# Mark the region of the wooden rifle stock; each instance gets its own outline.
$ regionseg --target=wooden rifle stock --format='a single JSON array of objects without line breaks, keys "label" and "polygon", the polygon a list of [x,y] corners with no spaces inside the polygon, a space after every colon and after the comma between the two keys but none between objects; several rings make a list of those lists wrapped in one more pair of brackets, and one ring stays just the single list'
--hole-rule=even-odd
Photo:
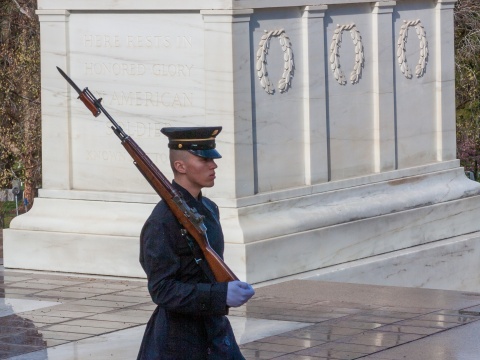
[{"label": "wooden rifle stock", "polygon": [[166,203],[174,215],[187,232],[196,242],[199,246],[217,282],[228,282],[238,279],[221,258],[211,247],[208,242],[205,226],[203,220],[203,216],[198,213],[196,209],[189,207],[179,192],[175,190],[170,182],[131,137],[126,134],[123,130],[102,106],[101,99],[97,99],[86,87],[82,92],[78,87],[61,69],[56,67],[61,74],[79,94],[79,98],[93,114],[96,118],[102,112],[113,124],[112,129],[119,138],[122,144],[133,160],[135,165],[157,193]]}]

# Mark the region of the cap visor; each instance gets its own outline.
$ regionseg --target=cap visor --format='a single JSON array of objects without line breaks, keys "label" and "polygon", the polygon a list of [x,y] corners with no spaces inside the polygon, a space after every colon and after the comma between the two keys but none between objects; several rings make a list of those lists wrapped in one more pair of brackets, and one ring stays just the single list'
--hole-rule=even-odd
[{"label": "cap visor", "polygon": [[222,157],[219,152],[215,149],[209,149],[207,150],[187,150],[191,153],[197,156],[205,158],[210,158],[215,159],[222,158]]}]

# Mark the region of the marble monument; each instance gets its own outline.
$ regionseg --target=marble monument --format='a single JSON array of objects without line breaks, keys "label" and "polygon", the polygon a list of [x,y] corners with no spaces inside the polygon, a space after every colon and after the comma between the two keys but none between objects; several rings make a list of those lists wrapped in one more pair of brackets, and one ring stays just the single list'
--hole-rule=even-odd
[{"label": "marble monument", "polygon": [[[94,118],[55,68],[63,68],[80,87],[88,87],[126,132],[132,137],[170,179],[166,140],[159,130],[165,126],[224,126],[217,145],[224,158],[219,161],[216,186],[204,192],[220,206],[226,241],[226,262],[239,277],[254,284],[293,276],[360,282],[429,286],[429,276],[445,271],[443,279],[430,286],[459,287],[449,281],[464,277],[467,256],[455,256],[460,248],[467,254],[478,253],[480,202],[480,185],[468,179],[456,158],[453,22],[454,0],[311,0],[206,0],[202,1],[128,0],[39,0],[37,13],[41,25],[43,185],[32,209],[14,220],[5,234],[5,267],[135,277],[145,276],[138,262],[138,235],[146,218],[159,198],[140,174],[103,117]],[[427,259],[441,253],[452,267],[447,269]],[[480,278],[474,275],[466,288],[480,290]]]}]

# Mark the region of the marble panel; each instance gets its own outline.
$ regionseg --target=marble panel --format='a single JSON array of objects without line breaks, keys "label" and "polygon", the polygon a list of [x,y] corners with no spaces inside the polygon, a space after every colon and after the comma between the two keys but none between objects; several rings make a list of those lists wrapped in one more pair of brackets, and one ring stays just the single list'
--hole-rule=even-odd
[{"label": "marble panel", "polygon": [[301,65],[304,71],[304,78],[303,93],[305,98],[304,107],[304,126],[305,162],[305,182],[308,186],[314,183],[324,183],[328,181],[329,172],[328,161],[328,140],[326,92],[326,76],[325,72],[326,60],[324,55],[326,47],[325,35],[324,18],[328,7],[325,5],[321,6],[306,6],[303,15],[303,60]]},{"label": "marble panel", "polygon": [[396,86],[395,94],[398,158],[398,168],[404,168],[432,162],[437,160],[436,82],[436,63],[437,59],[435,55],[436,47],[435,17],[432,2],[423,2],[406,1],[398,4],[394,11],[394,38],[399,41],[401,28],[405,23],[405,21],[420,20],[425,32],[425,39],[428,45],[429,54],[426,62],[425,73],[417,78],[415,71],[422,50],[420,46],[421,41],[417,35],[415,26],[409,26],[405,43],[405,60],[411,72],[410,77],[405,76],[402,72],[398,62],[398,44],[395,48],[396,60],[395,72]]},{"label": "marble panel", "polygon": [[[71,13],[69,21],[69,75],[81,86],[88,86],[98,98],[102,97],[104,106],[129,135],[137,141],[156,164],[170,174],[167,152],[167,139],[159,130],[165,126],[198,126],[205,125],[203,108],[205,100],[204,90],[203,39],[203,22],[200,14],[185,13],[181,14],[163,14],[141,13],[135,15],[118,13],[109,14],[101,13]],[[76,189],[128,192],[134,190],[139,193],[152,192],[151,188],[137,171],[133,171],[132,161],[110,129],[110,123],[104,116],[96,120],[79,100],[72,96],[71,103],[71,119],[73,178],[72,186]]]},{"label": "marble panel", "polygon": [[230,160],[219,162],[216,185],[212,191],[220,197],[229,199],[254,195],[254,172],[252,115],[252,89],[251,76],[249,72],[253,60],[249,51],[250,47],[250,37],[245,35],[250,34],[250,17],[253,12],[252,9],[239,10],[218,9],[201,12],[205,25],[205,91],[206,95],[205,110],[205,117],[206,123],[223,125],[221,136],[217,136],[218,142],[218,147],[224,159]]},{"label": "marble panel", "polygon": [[393,9],[395,4],[394,2],[376,2],[373,11],[373,16],[372,23],[373,27],[372,36],[372,72],[377,75],[373,77],[373,109],[374,131],[374,171],[377,172],[392,170],[396,168],[395,125],[394,79],[392,61],[392,54],[395,45],[390,41],[393,37],[393,30],[391,26]]},{"label": "marble panel", "polygon": [[[351,6],[330,7],[325,17],[328,59],[328,116],[331,176],[331,180],[337,180],[370,174],[375,171],[374,152],[375,141],[373,97],[374,87],[373,79],[377,76],[372,70],[373,43],[371,6],[364,4],[355,4]],[[358,66],[359,78],[352,83],[351,77],[354,72],[354,66]],[[338,72],[342,72],[345,78],[344,82],[338,81],[336,77]],[[353,34],[358,31],[356,40],[352,39]],[[337,63],[331,62],[336,53]],[[354,28],[343,29],[343,26],[354,26]]]},{"label": "marble panel", "polygon": [[69,11],[56,9],[44,16],[39,14],[40,23],[41,59],[41,71],[42,79],[48,79],[48,81],[43,80],[41,86],[42,116],[42,186],[46,188],[63,189],[70,189],[70,163],[69,126],[68,99],[65,95],[69,86],[57,73],[55,66],[66,68],[68,43],[67,38]]},{"label": "marble panel", "polygon": [[454,20],[450,15],[452,10],[454,9],[455,3],[448,1],[437,1],[435,12],[436,16],[436,26],[435,31],[436,45],[436,49],[437,93],[437,159],[444,161],[450,159],[456,158],[456,122],[451,120],[455,118],[456,108],[455,102],[451,100],[455,90],[455,73],[453,69],[455,68],[454,31],[455,31]]},{"label": "marble panel", "polygon": [[[304,74],[302,66],[294,64],[303,58],[302,11],[294,8],[287,11],[278,9],[272,10],[258,10],[252,16],[252,32],[251,53],[256,57],[262,37],[272,31],[278,31],[284,28],[284,34],[290,41],[294,70],[290,81],[290,85],[284,92],[279,89],[278,84],[285,70],[286,52],[280,43],[283,37],[276,35],[270,35],[266,56],[266,70],[272,86],[272,93],[267,93],[255,72],[253,76],[254,86],[252,90],[255,102],[253,121],[255,135],[254,144],[254,155],[256,159],[257,192],[273,191],[298,186],[305,185],[304,140],[304,99],[302,89],[304,85]],[[252,63],[257,64],[257,56]]]}]

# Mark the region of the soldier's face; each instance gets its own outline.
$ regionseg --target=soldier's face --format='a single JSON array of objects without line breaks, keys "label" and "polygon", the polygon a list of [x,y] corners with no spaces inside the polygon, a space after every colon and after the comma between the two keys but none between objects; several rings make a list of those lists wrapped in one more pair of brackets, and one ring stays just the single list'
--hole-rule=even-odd
[{"label": "soldier's face", "polygon": [[186,155],[183,160],[183,168],[185,177],[188,182],[192,187],[200,189],[204,187],[212,187],[214,183],[216,177],[215,172],[217,165],[213,159],[207,158],[203,158],[192,154],[186,151]]}]

